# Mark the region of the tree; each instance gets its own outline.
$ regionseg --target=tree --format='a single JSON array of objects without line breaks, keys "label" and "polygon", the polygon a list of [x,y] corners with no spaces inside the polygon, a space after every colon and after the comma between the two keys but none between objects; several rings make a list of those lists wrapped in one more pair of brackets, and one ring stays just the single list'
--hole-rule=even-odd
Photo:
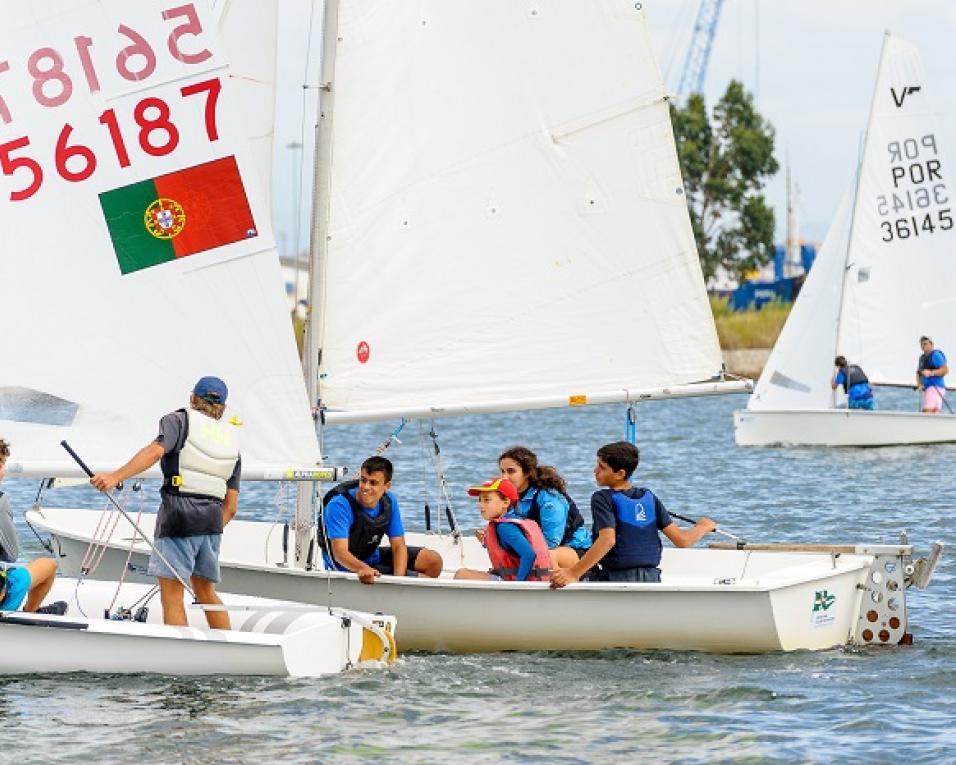
[{"label": "tree", "polygon": [[709,118],[702,94],[692,94],[683,108],[671,104],[671,114],[692,226],[705,279],[710,281],[721,266],[739,279],[746,273],[767,263],[773,257],[774,215],[761,190],[766,182],[780,167],[774,157],[774,129],[755,109],[752,95],[746,92],[740,82],[732,80]]}]

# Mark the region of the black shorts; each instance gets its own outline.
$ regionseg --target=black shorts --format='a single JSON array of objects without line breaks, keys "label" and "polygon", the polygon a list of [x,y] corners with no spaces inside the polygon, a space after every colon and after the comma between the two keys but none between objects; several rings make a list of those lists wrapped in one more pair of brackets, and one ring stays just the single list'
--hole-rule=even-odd
[{"label": "black shorts", "polygon": [[[392,550],[390,546],[383,546],[379,548],[379,562],[372,566],[381,573],[387,575],[393,575],[393,563]],[[408,546],[407,551],[408,556],[406,576],[416,576],[419,574],[415,570],[415,564],[418,555],[424,548],[420,547]]]}]

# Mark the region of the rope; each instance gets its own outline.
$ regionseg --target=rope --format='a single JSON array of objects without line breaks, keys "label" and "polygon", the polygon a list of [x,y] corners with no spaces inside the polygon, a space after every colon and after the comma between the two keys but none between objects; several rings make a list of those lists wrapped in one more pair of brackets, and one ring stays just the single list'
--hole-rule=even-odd
[{"label": "rope", "polygon": [[629,404],[626,410],[625,419],[625,440],[632,444],[637,444],[637,437],[636,422],[637,424],[636,407],[634,404]]},{"label": "rope", "polygon": [[398,438],[398,436],[402,431],[407,423],[406,418],[402,417],[400,423],[386,439],[375,448],[375,455],[379,456],[383,455],[393,442],[401,444],[401,442]]},{"label": "rope", "polygon": [[432,440],[433,446],[433,457],[437,480],[441,497],[445,503],[445,509],[448,514],[448,519],[451,526],[450,531],[456,543],[460,540],[461,534],[458,523],[451,505],[451,500],[441,460],[440,450],[434,425],[434,421],[430,421],[431,427],[429,434]]},{"label": "rope", "polygon": [[[108,544],[116,528],[121,514],[111,512],[107,503],[102,512],[95,528],[86,552],[81,562],[80,567],[81,576],[94,573],[98,567],[108,548]],[[129,490],[125,485],[120,494],[120,498],[123,502],[124,509]],[[134,529],[133,540],[137,534]]]},{"label": "rope", "polygon": [[[126,578],[138,533],[134,530],[130,538],[130,543],[126,561],[123,567],[117,583],[117,587],[113,597],[107,609],[108,613],[112,611]],[[132,491],[138,493],[139,497],[139,506],[136,521],[137,525],[140,523],[145,505],[145,496],[142,490],[142,486],[141,482],[137,481],[132,484]]]}]

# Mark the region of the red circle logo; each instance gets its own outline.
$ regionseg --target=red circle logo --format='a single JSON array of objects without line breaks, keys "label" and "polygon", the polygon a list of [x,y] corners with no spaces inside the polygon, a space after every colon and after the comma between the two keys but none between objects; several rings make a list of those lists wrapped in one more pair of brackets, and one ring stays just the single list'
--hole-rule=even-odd
[{"label": "red circle logo", "polygon": [[357,345],[356,355],[359,363],[364,364],[368,361],[370,354],[370,348],[367,342],[363,340]]}]

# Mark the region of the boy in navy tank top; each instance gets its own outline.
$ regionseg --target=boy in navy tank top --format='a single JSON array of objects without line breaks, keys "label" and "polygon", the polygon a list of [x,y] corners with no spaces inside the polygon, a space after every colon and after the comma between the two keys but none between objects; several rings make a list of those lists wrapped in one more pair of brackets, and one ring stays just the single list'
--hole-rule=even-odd
[{"label": "boy in navy tank top", "polygon": [[623,441],[605,445],[598,450],[594,474],[599,490],[592,495],[591,506],[593,520],[592,545],[576,565],[552,572],[551,587],[556,588],[578,581],[587,573],[590,581],[627,582],[660,582],[661,532],[677,547],[689,547],[717,528],[713,520],[704,517],[688,530],[678,527],[657,497],[648,489],[633,487],[629,480],[639,462],[639,450],[635,445]]}]

